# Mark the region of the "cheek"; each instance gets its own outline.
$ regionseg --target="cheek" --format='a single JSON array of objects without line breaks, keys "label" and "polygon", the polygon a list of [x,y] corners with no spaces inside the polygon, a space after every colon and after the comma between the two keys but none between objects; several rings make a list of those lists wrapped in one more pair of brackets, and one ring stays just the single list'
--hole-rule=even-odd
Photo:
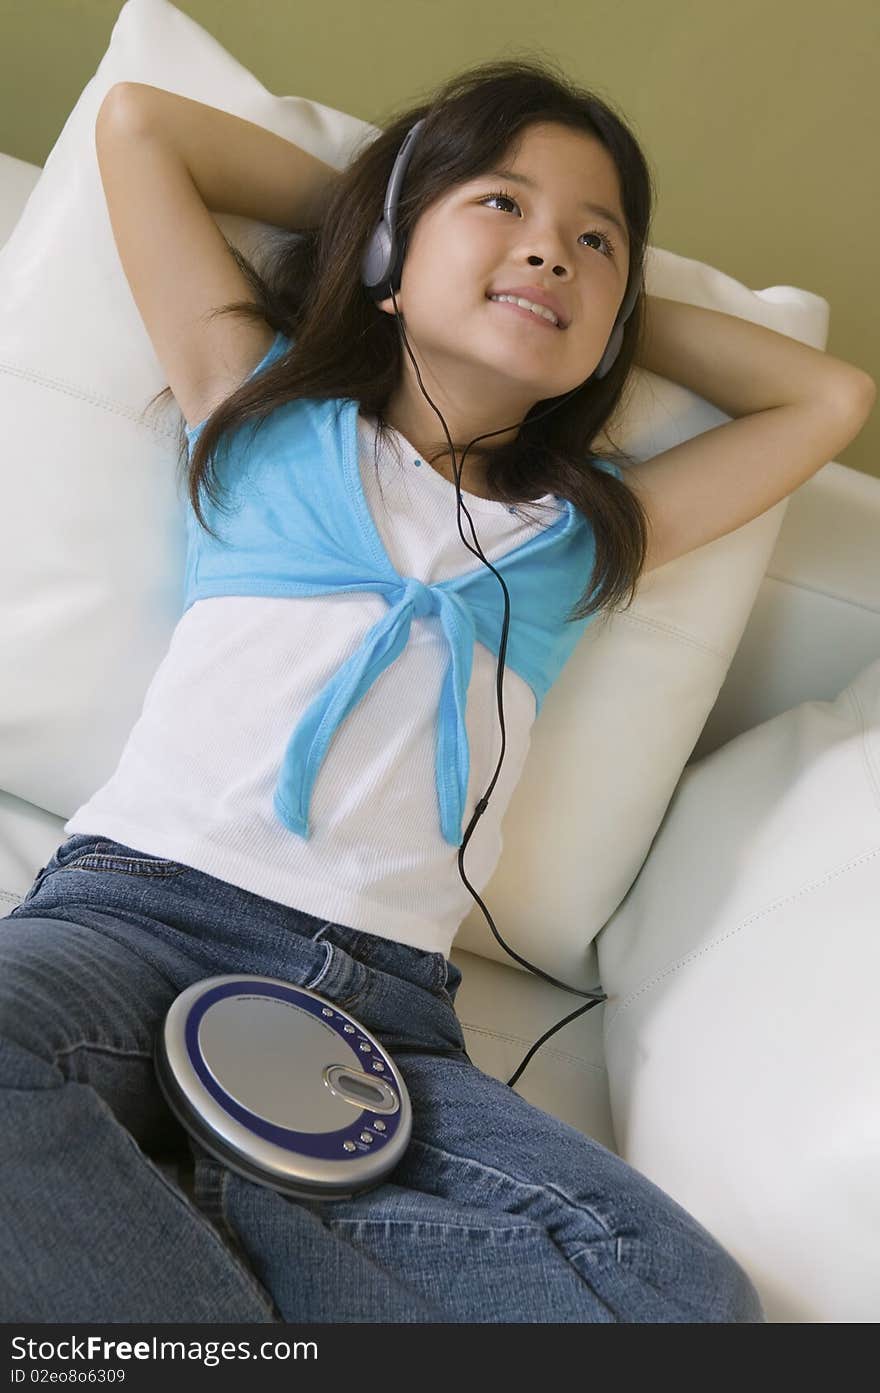
[{"label": "cheek", "polygon": [[473,304],[475,295],[479,296],[509,265],[510,257],[485,228],[470,228],[466,239],[450,225],[447,230],[434,228],[424,234],[408,253],[404,263],[402,285],[409,283],[410,297],[421,302],[446,302],[459,308]]},{"label": "cheek", "polygon": [[434,336],[447,347],[466,320],[473,325],[484,304],[487,289],[511,268],[511,255],[502,235],[485,224],[469,225],[467,238],[461,235],[460,225],[449,224],[421,225],[405,258],[399,297],[408,323],[425,338]]},{"label": "cheek", "polygon": [[[466,273],[453,259],[438,269],[436,262],[429,268],[413,265],[408,276],[405,269],[401,285],[402,302],[409,321],[446,338],[450,332],[454,333],[464,314],[472,309],[475,296],[473,276]],[[475,293],[479,296],[479,282]]]}]

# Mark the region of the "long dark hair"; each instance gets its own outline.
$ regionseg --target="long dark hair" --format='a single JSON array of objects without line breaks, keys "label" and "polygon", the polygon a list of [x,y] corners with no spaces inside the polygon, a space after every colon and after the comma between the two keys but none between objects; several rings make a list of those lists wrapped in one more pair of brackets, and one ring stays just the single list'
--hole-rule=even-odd
[{"label": "long dark hair", "polygon": [[[427,117],[408,166],[398,211],[398,234],[409,237],[422,211],[450,188],[495,168],[528,126],[552,121],[600,139],[616,165],[630,244],[628,285],[642,273],[654,200],[653,178],[644,154],[624,120],[593,92],[577,87],[548,63],[511,61],[484,64],[453,77],[429,99],[393,118],[339,174],[316,228],[274,230],[260,270],[227,239],[227,245],[253,289],[253,301],[238,301],[215,309],[212,314],[236,313],[263,322],[293,339],[290,350],[223,400],[207,419],[188,459],[182,430],[180,468],[188,466],[187,491],[199,524],[215,537],[200,508],[202,488],[219,510],[223,505],[213,458],[221,441],[247,422],[258,426],[276,408],[298,398],[357,400],[363,412],[377,418],[377,443],[394,444],[383,412],[403,371],[405,351],[396,322],[369,299],[361,283],[361,263],[368,240],[382,214],[387,181],[406,134],[418,118]],[[476,445],[469,453],[485,459],[485,482],[493,497],[512,505],[536,500],[549,493],[569,500],[593,526],[596,562],[581,599],[568,616],[570,622],[633,599],[646,554],[648,521],[642,505],[627,484],[594,464],[598,458],[632,464],[632,458],[617,448],[597,454],[591,447],[619,404],[634,361],[643,323],[644,289],[624,328],[622,347],[612,368],[603,379],[590,379],[538,423],[530,420],[562,397],[537,402],[523,420],[517,437],[504,445]],[[166,387],[146,408],[171,390]]]}]

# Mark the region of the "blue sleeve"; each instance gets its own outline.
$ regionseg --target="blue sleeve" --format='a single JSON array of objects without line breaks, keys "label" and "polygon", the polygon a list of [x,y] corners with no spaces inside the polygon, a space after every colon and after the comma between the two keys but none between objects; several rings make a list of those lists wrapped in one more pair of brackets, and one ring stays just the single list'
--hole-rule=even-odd
[{"label": "blue sleeve", "polygon": [[[265,355],[243,381],[248,381],[273,362],[290,347],[291,339],[280,330],[276,335],[269,349]],[[192,428],[185,425],[185,432],[188,455],[191,455],[193,446],[207,419],[207,417]]]},{"label": "blue sleeve", "polygon": [[597,466],[612,474],[619,479],[623,479],[623,471],[619,466],[609,461],[601,459],[594,459],[593,463]]}]

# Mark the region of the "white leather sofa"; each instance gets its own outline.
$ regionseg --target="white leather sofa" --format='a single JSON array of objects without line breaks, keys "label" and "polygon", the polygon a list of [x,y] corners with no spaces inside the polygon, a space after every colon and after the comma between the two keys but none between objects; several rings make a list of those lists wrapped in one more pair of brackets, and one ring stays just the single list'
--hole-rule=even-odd
[{"label": "white leather sofa", "polygon": [[[880,1018],[875,1005],[880,969],[880,480],[831,461],[791,497],[736,532],[645,577],[632,608],[591,625],[546,702],[505,823],[503,859],[482,894],[504,940],[530,961],[582,990],[601,984],[609,999],[558,1032],[535,1055],[515,1087],[526,1098],[617,1152],[692,1211],[750,1272],[771,1322],[872,1322],[880,1319]],[[0,574],[0,913],[16,905],[63,837],[63,822],[112,771],[178,616],[183,534],[173,475],[180,419],[146,423],[139,412],[164,382],[118,266],[94,166],[90,132],[104,91],[123,78],[153,82],[267,124],[340,167],[365,123],[299,98],[272,98],[230,55],[165,0],[129,0],[120,13],[108,51],[42,168],[0,154],[0,412],[4,437]],[[451,954],[464,974],[456,1004],[474,1062],[507,1081],[535,1040],[582,1001],[521,968],[497,945],[475,903]],[[822,298],[787,285],[754,292],[711,267],[654,249],[647,290],[753,318],[824,349],[830,308]],[[725,418],[676,385],[642,372],[613,441],[642,458]],[[253,224],[217,219],[248,252]]]}]

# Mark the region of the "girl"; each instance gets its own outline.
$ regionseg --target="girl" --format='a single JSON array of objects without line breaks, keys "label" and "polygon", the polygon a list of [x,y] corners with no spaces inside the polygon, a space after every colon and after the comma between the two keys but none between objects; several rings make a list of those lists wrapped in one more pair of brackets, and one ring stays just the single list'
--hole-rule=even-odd
[{"label": "girl", "polygon": [[[546,605],[561,636],[631,593],[646,566],[647,516],[636,495],[590,447],[617,404],[634,361],[644,298],[639,296],[610,371],[594,378],[628,289],[641,278],[652,204],[650,172],[632,133],[604,103],[539,66],[502,62],[454,79],[428,105],[400,116],[340,175],[285,140],[212,108],[136,83],[113,88],[97,119],[97,151],[114,236],[132,292],[186,422],[188,551],[183,612],[114,775],[64,826],[68,836],[2,927],[0,1311],[5,1322],[764,1322],[765,1314],[747,1273],[691,1215],[617,1155],[526,1101],[470,1062],[454,1003],[461,976],[448,954],[471,899],[455,872],[461,829],[486,789],[496,735],[496,654],[505,604],[497,582],[452,526],[460,493],[487,556],[514,582],[506,557],[554,557],[557,537],[587,538],[593,563],[570,592],[566,567],[546,568]],[[171,1003],[191,982],[230,972],[265,974],[313,988],[363,1021],[398,1061],[413,1103],[413,1140],[388,1182],[349,1201],[294,1201],[215,1162],[171,1118],[153,1074],[153,1040]],[[464,727],[443,727],[459,757],[478,755],[458,787],[434,758],[439,706],[452,668],[444,615],[468,623],[468,575],[486,578],[491,642],[473,642]],[[508,754],[470,850],[475,883],[488,882],[501,849],[500,824],[524,760],[537,701],[512,659],[503,674]],[[404,135],[425,115],[400,194],[398,230],[407,251],[396,293],[371,302],[360,269]],[[261,274],[219,234],[212,208],[288,228]],[[193,1201],[166,1176],[154,1157],[191,1152]],[[323,745],[315,733],[347,680],[349,699]],[[554,309],[556,324],[496,295],[511,293]]]}]

